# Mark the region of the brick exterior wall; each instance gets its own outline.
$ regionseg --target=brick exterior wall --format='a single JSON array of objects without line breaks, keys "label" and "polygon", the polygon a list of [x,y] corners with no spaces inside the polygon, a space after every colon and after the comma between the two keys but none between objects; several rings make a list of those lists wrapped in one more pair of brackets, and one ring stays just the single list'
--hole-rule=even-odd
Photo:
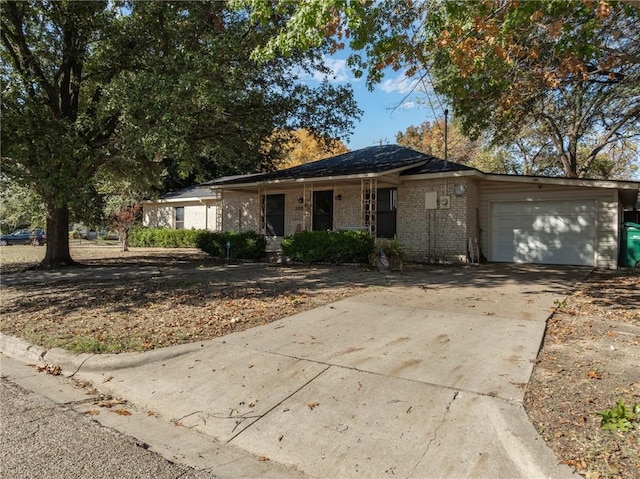
[{"label": "brick exterior wall", "polygon": [[255,195],[235,193],[225,193],[222,200],[223,208],[223,231],[243,232],[246,231],[256,231],[261,232],[262,230],[260,223],[260,209],[259,196]]},{"label": "brick exterior wall", "polygon": [[361,188],[356,188],[336,187],[334,191],[334,198],[338,195],[342,196],[340,200],[334,200],[334,229],[338,230],[345,229],[350,229],[362,227]]},{"label": "brick exterior wall", "polygon": [[300,204],[299,200],[303,197],[303,190],[298,191],[285,193],[285,237],[294,234],[299,229],[300,231],[304,230],[305,207],[304,202]]},{"label": "brick exterior wall", "polygon": [[[397,239],[404,247],[409,258],[415,261],[426,262],[455,262],[466,261],[469,237],[475,236],[474,231],[476,227],[474,205],[477,201],[477,191],[467,183],[467,179],[461,178],[454,181],[441,179],[412,181],[398,188]],[[425,193],[437,192],[439,200],[444,196],[448,197],[450,204],[449,208],[425,209]],[[464,184],[468,190],[460,197],[454,195],[454,186]]]},{"label": "brick exterior wall", "polygon": [[[422,180],[410,181],[397,187],[397,238],[404,248],[409,259],[420,262],[456,262],[467,261],[468,238],[478,237],[476,211],[478,203],[478,189],[474,181],[470,181],[466,178],[453,179]],[[228,231],[241,231],[254,230],[262,233],[260,195],[226,193],[223,199],[223,230]],[[345,186],[335,185],[333,189],[334,201],[333,226],[335,230],[359,228],[363,227],[362,218],[361,189],[359,186]],[[311,204],[299,204],[299,199],[304,197],[304,189],[292,191],[270,191],[266,194],[285,193],[285,236],[293,234],[299,229],[305,230],[304,214],[311,215]],[[450,207],[427,210],[425,206],[425,196],[426,192],[438,192],[438,197],[449,196]],[[459,197],[454,194],[454,185],[464,185],[466,189],[465,193]],[[377,185],[382,188],[390,185]],[[335,199],[340,194],[341,200]]]}]

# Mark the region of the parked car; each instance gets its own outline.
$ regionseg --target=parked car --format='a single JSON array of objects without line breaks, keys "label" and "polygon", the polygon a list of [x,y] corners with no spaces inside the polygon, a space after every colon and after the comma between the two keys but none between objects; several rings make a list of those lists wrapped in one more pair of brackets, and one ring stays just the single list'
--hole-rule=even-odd
[{"label": "parked car", "polygon": [[0,246],[30,244],[36,246],[45,245],[47,238],[46,232],[38,227],[34,229],[19,229],[7,235],[0,236]]}]

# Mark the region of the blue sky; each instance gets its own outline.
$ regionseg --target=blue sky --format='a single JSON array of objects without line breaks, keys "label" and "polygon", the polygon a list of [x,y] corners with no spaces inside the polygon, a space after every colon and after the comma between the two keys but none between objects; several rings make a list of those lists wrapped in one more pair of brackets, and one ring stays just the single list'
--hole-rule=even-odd
[{"label": "blue sky", "polygon": [[[379,144],[395,143],[396,134],[411,125],[417,126],[427,120],[434,121],[434,116],[443,117],[444,107],[433,94],[429,95],[431,102],[429,102],[421,84],[416,85],[416,79],[409,80],[401,72],[387,71],[382,81],[372,92],[367,89],[364,78],[356,79],[346,64],[346,59],[337,57],[327,58],[327,64],[333,71],[333,75],[328,77],[329,81],[338,84],[350,84],[354,91],[355,98],[359,107],[363,112],[361,119],[356,125],[352,137],[344,143],[352,150]],[[322,76],[306,79],[310,83],[322,81]]]}]

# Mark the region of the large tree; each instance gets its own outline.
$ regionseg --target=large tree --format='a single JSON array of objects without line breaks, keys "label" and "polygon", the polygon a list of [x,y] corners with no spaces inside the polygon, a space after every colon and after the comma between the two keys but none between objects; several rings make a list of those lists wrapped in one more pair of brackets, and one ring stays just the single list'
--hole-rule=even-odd
[{"label": "large tree", "polygon": [[[291,52],[300,47],[327,44],[336,51],[348,43],[353,52],[348,61],[357,75],[366,74],[371,88],[388,68],[405,71],[407,75],[433,82],[435,91],[446,96],[456,118],[461,121],[464,131],[472,137],[489,130],[495,144],[509,145],[528,131],[548,138],[558,170],[567,176],[588,176],[603,151],[620,148],[623,144],[637,144],[640,133],[640,13],[637,2],[600,0],[576,2],[499,0],[444,0],[440,2],[400,0],[381,2],[350,2],[342,0],[310,0],[299,5],[290,15],[288,25],[254,54],[260,58],[269,58],[277,52]],[[270,16],[261,0],[237,0],[251,6],[255,19]],[[276,11],[288,11],[290,1],[275,2]]]},{"label": "large tree", "polygon": [[430,14],[431,29],[426,44],[432,52],[430,66],[436,79],[435,90],[449,97],[467,132],[491,131],[495,144],[510,144],[530,132],[536,137],[547,137],[555,164],[566,176],[588,177],[593,164],[612,145],[640,139],[640,59],[637,55],[640,44],[639,10],[628,5],[608,3],[502,2],[498,5],[476,2],[469,4],[451,0]]},{"label": "large tree", "polygon": [[[432,122],[426,121],[417,126],[411,125],[403,132],[397,132],[396,139],[397,143],[434,156],[447,159],[451,161],[463,164],[472,164],[482,146],[479,141],[472,140],[464,135],[458,123],[454,121],[446,122],[443,117]],[[445,153],[445,128],[447,148]]]},{"label": "large tree", "polygon": [[284,169],[342,154],[350,151],[341,140],[323,140],[318,138],[306,129],[300,129],[292,132],[276,132],[274,136],[285,140],[283,147],[286,153],[282,160],[277,165],[277,169]]},{"label": "large tree", "polygon": [[[508,143],[501,145],[491,145],[485,135],[474,141],[463,134],[460,124],[455,119],[449,123],[447,130],[447,157],[451,161],[467,165],[489,173],[544,176],[563,176],[562,166],[557,160],[552,139],[534,128],[523,128],[519,135],[513,135]],[[634,177],[639,172],[637,143],[620,141],[605,147],[590,166],[589,177],[601,179],[628,179]],[[411,125],[405,131],[396,133],[396,143],[442,158],[445,158],[445,123],[442,118],[432,122],[426,121],[417,126]],[[578,157],[586,158],[590,152],[578,150]]]},{"label": "large tree", "polygon": [[279,26],[277,15],[261,25],[251,22],[246,12],[230,10],[224,2],[48,1],[2,1],[1,26],[0,74],[2,82],[2,172],[13,181],[34,188],[46,205],[48,242],[44,266],[71,264],[68,236],[70,209],[96,195],[92,180],[101,172],[130,179],[141,190],[156,184],[169,157],[180,176],[186,176],[208,164],[208,171],[246,173],[269,167],[279,154],[278,144],[265,151],[264,142],[275,129],[310,128],[325,136],[340,137],[348,133],[358,112],[349,88],[335,88],[325,83],[315,90],[296,81],[292,72],[323,68],[319,49],[293,52],[289,57],[276,56],[261,65],[249,58],[252,51]]}]

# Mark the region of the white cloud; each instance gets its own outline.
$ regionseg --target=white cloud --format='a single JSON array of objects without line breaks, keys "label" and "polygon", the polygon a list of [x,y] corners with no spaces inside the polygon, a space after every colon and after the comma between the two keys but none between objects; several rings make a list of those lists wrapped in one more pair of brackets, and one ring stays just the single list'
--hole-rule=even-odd
[{"label": "white cloud", "polygon": [[395,78],[385,80],[381,83],[380,88],[383,92],[388,93],[393,93],[408,94],[412,92],[415,88],[415,79],[411,79],[403,75],[401,75]]},{"label": "white cloud", "polygon": [[400,106],[401,109],[406,110],[416,108],[417,104],[415,102],[411,101],[406,101],[408,102],[405,102],[401,105]]},{"label": "white cloud", "polygon": [[325,65],[329,68],[330,72],[326,74],[321,72],[316,71],[311,74],[298,70],[297,73],[302,81],[312,80],[317,82],[321,82],[325,80],[329,81],[329,83],[339,83],[352,82],[357,81],[351,76],[351,72],[347,64],[345,59],[337,59],[329,57],[324,58]]},{"label": "white cloud", "polygon": [[418,76],[408,77],[403,73],[394,78],[390,78],[383,81],[380,86],[381,90],[386,93],[395,93],[404,95],[408,95],[412,93],[424,93],[426,90],[426,86],[422,78]]},{"label": "white cloud", "polygon": [[325,58],[326,65],[330,68],[331,72],[329,77],[329,81],[338,82],[346,82],[351,80],[350,71],[348,67],[345,59],[341,59]]}]

